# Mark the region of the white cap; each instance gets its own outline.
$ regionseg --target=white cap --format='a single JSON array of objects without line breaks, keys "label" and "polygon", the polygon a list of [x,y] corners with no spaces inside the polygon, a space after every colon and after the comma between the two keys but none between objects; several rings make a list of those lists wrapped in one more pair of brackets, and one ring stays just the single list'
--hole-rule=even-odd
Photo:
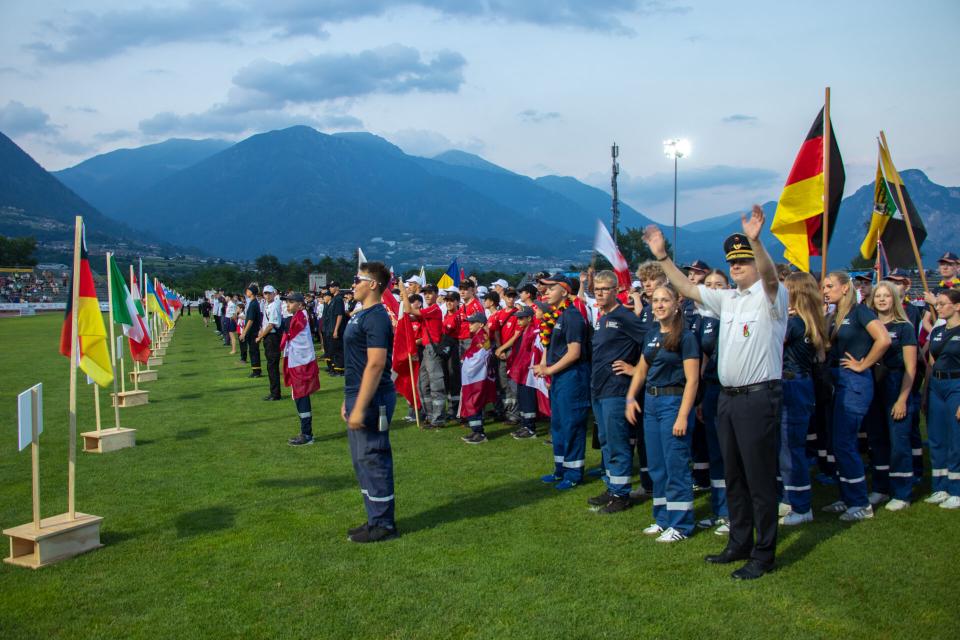
[{"label": "white cap", "polygon": [[264,286],[263,291],[263,293],[276,293],[276,289],[271,285],[267,284],[269,285]]},{"label": "white cap", "polygon": [[506,289],[509,285],[507,281],[503,279],[499,279],[495,281],[490,285],[491,287],[500,286]]},{"label": "white cap", "polygon": [[481,297],[485,296],[488,292],[489,291],[487,287],[481,285],[476,288],[477,294],[477,295]]},{"label": "white cap", "polygon": [[405,284],[420,284],[419,278],[416,276],[412,276],[405,281]]}]

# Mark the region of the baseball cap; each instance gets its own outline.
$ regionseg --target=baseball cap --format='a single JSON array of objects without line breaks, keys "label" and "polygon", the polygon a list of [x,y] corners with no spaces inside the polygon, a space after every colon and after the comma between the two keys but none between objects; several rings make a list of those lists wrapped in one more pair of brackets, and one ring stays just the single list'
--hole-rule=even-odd
[{"label": "baseball cap", "polygon": [[481,323],[486,324],[487,320],[486,315],[479,312],[475,312],[467,317],[467,323]]},{"label": "baseball cap", "polygon": [[960,258],[958,258],[957,254],[948,251],[942,256],[938,260],[938,262],[956,263],[960,262]]},{"label": "baseball cap", "polygon": [[267,284],[269,285],[264,286],[263,289],[263,293],[276,293],[276,289],[271,285]]},{"label": "baseball cap", "polygon": [[490,287],[500,286],[504,288],[508,288],[509,284],[506,280],[502,279],[498,279],[491,283]]},{"label": "baseball cap", "polygon": [[910,277],[906,270],[900,268],[896,268],[888,273],[884,280],[898,281],[905,280],[910,280]]},{"label": "baseball cap", "polygon": [[529,307],[523,307],[514,313],[514,317],[518,319],[533,317],[535,312]]},{"label": "baseball cap", "polygon": [[576,287],[572,282],[572,280],[561,273],[557,273],[552,276],[541,279],[544,284],[550,285],[559,284],[563,286],[567,289],[568,293],[572,293]]}]

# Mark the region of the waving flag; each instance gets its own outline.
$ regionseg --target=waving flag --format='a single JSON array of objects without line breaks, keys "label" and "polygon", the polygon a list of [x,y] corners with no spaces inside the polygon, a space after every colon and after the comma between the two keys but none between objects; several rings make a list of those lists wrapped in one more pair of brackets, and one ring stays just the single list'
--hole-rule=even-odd
[{"label": "waving flag", "polygon": [[461,271],[456,257],[452,262],[445,273],[442,275],[437,284],[438,289],[448,289],[454,287],[459,287],[461,280]]},{"label": "waving flag", "polygon": [[172,326],[173,323],[169,315],[168,309],[165,306],[162,299],[159,295],[153,281],[148,279],[146,284],[147,304],[149,310],[160,316],[168,326]]},{"label": "waving flag", "polygon": [[882,241],[877,240],[877,254],[875,266],[876,276],[876,282],[878,283],[884,279],[889,275],[890,267]]},{"label": "waving flag", "polygon": [[309,319],[305,310],[301,310],[291,318],[288,331],[282,335],[280,348],[283,355],[282,371],[285,386],[291,387],[292,395],[294,399],[305,397],[320,390],[319,372],[316,361],[316,354],[309,326]]},{"label": "waving flag", "polygon": [[461,399],[459,407],[459,417],[468,417],[481,413],[486,404],[496,401],[496,365],[492,365],[490,342],[485,329],[481,329],[472,338],[471,344],[465,353],[461,371]]},{"label": "waving flag", "polygon": [[411,406],[422,407],[422,400],[415,390],[419,375],[420,363],[417,357],[417,348],[416,341],[408,314],[402,314],[397,324],[394,338],[392,367],[396,375],[394,382],[396,391],[402,395]]},{"label": "waving flag", "polygon": [[631,286],[631,277],[628,264],[604,224],[598,219],[594,245],[594,250],[605,258],[612,266],[617,278],[620,290],[629,290]]},{"label": "waving flag", "polygon": [[114,320],[121,325],[124,335],[128,337],[132,358],[142,363],[146,363],[150,356],[150,339],[147,333],[145,324],[138,312],[134,298],[127,287],[121,271],[113,255],[108,255],[109,267],[111,274],[111,296]]},{"label": "waving flag", "polygon": [[[78,222],[81,226],[80,242],[74,251],[80,253],[79,272],[72,273],[70,287],[71,295],[68,299],[64,322],[61,332],[60,353],[69,358],[71,354],[71,347],[75,345],[79,367],[95,382],[102,387],[110,386],[114,377],[107,341],[107,332],[97,297],[85,241],[85,229],[82,222],[78,217]],[[77,336],[72,336],[72,315],[75,308],[77,313]],[[77,297],[73,298],[74,278],[78,281]]]},{"label": "waving flag", "polygon": [[[800,149],[779,200],[770,231],[785,245],[784,257],[803,271],[810,272],[810,257],[822,255],[822,228],[824,208],[824,114],[822,108]],[[828,243],[832,234],[843,193],[845,174],[836,137],[831,126],[830,145],[830,178]]]}]

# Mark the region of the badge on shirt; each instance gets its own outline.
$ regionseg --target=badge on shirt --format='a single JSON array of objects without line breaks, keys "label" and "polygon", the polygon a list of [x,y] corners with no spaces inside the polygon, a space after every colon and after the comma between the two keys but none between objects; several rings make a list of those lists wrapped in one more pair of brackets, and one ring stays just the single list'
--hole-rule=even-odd
[{"label": "badge on shirt", "polygon": [[746,323],[744,323],[743,328],[743,337],[748,338],[751,334],[750,335],[749,325]]}]

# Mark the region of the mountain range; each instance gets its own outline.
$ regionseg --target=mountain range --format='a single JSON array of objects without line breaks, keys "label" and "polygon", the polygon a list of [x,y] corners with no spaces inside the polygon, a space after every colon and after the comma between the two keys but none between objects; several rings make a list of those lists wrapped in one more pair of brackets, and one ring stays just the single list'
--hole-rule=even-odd
[{"label": "mountain range", "polygon": [[[441,265],[459,252],[499,253],[508,267],[511,256],[540,256],[544,264],[588,261],[596,219],[610,220],[610,194],[570,177],[547,176],[534,179],[508,170],[475,155],[454,150],[429,158],[410,155],[381,137],[361,132],[326,135],[308,127],[298,126],[253,136],[235,144],[220,140],[170,140],[154,145],[105,153],[53,174],[60,182],[53,186],[37,177],[52,178],[21,151],[20,163],[9,163],[11,140],[0,138],[0,168],[9,168],[0,179],[0,206],[15,206],[19,174],[32,175],[34,200],[58,202],[58,210],[89,211],[98,227],[125,236],[134,228],[180,246],[195,246],[212,256],[247,259],[269,252],[286,259],[348,252],[377,238],[394,246],[402,239],[420,261]],[[922,250],[928,259],[949,249],[960,231],[960,189],[935,185],[921,171],[909,170],[901,174],[931,234]],[[831,248],[831,265],[847,266],[857,252],[871,213],[873,185],[864,185],[843,200]],[[739,229],[739,211],[682,226],[678,238],[678,261],[687,262],[699,257],[714,265],[722,263],[722,238]],[[654,221],[621,202],[622,227],[642,227]],[[767,233],[772,255],[779,260],[783,247]],[[770,201],[763,206],[771,220],[776,204]],[[404,260],[400,252],[390,259]]]}]

